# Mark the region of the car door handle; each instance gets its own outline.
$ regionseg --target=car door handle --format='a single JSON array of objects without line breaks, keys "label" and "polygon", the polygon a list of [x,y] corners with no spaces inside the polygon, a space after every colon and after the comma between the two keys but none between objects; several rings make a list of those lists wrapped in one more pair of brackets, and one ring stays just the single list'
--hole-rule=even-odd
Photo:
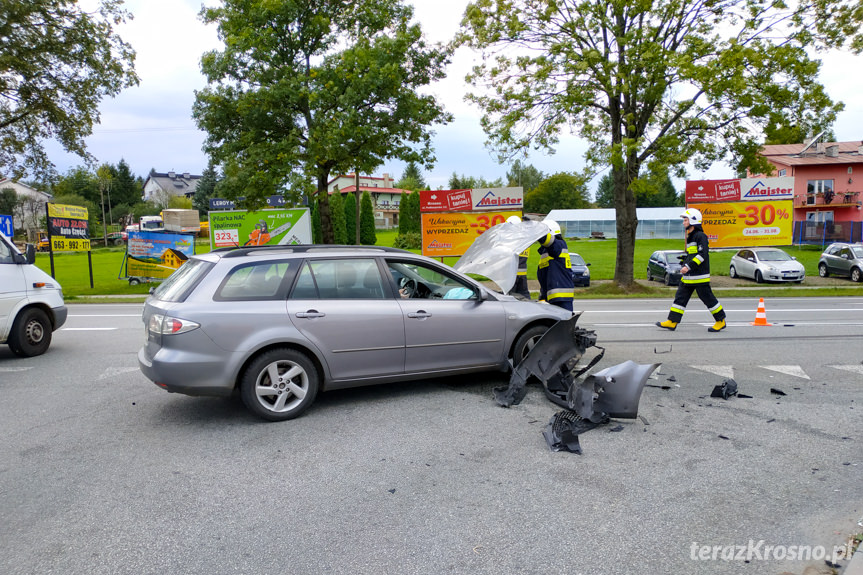
[{"label": "car door handle", "polygon": [[413,318],[424,319],[432,316],[432,314],[423,310],[420,310],[416,312],[410,312],[407,314],[408,318]]},{"label": "car door handle", "polygon": [[318,312],[317,310],[309,310],[305,312],[297,312],[295,317],[302,318],[314,318],[325,317],[326,314],[322,312]]}]

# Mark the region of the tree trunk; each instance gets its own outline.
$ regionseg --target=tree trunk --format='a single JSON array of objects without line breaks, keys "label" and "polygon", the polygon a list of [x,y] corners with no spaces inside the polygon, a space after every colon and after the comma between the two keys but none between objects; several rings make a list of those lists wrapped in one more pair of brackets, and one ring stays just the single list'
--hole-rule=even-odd
[{"label": "tree trunk", "polygon": [[634,252],[636,233],[638,224],[635,197],[631,187],[631,182],[638,177],[638,164],[636,159],[630,155],[623,166],[612,168],[612,175],[614,190],[614,198],[616,217],[617,247],[614,280],[617,285],[623,288],[631,286],[634,282]]},{"label": "tree trunk", "polygon": [[322,240],[324,244],[334,244],[334,235],[331,216],[327,186],[327,182],[328,174],[319,172],[317,180],[317,189],[318,207],[321,223]]}]

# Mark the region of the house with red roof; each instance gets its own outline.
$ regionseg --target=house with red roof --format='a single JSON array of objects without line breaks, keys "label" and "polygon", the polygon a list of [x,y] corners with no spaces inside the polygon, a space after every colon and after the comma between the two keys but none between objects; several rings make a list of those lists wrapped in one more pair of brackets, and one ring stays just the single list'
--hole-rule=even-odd
[{"label": "house with red roof", "polygon": [[863,231],[863,141],[839,142],[821,142],[816,139],[806,144],[765,145],[760,152],[774,168],[774,176],[794,177],[794,205],[795,242],[819,240],[860,242]]},{"label": "house with red roof", "polygon": [[[395,188],[391,176],[385,173],[382,177],[359,175],[359,182],[360,197],[364,192],[369,191],[375,215],[375,224],[377,228],[386,229],[398,227],[398,213],[402,195],[411,193],[410,190]],[[328,194],[336,193],[347,194],[356,192],[356,174],[344,174],[335,177],[328,182]]]}]

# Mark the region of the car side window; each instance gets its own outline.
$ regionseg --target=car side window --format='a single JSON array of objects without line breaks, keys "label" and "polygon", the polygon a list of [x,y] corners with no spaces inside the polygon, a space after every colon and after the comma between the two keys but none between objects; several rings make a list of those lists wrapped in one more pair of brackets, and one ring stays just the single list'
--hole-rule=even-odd
[{"label": "car side window", "polygon": [[387,260],[389,270],[399,288],[408,292],[402,291],[403,297],[433,299],[470,300],[477,299],[475,288],[437,269],[415,262]]},{"label": "car side window", "polygon": [[238,266],[231,271],[222,282],[213,298],[218,301],[246,301],[282,299],[284,297],[279,295],[281,286],[286,275],[297,267],[299,263],[292,261],[266,261]]},{"label": "car side window", "polygon": [[840,249],[838,246],[833,246],[829,248],[828,249],[828,255],[833,255],[833,256],[837,255]]},{"label": "car side window", "polygon": [[350,299],[377,300],[386,298],[380,273],[374,259],[357,259],[316,260],[304,263],[295,287],[291,294],[291,299]]},{"label": "car side window", "polygon": [[852,259],[850,249],[846,248],[845,248],[840,251],[840,257],[847,259]]}]

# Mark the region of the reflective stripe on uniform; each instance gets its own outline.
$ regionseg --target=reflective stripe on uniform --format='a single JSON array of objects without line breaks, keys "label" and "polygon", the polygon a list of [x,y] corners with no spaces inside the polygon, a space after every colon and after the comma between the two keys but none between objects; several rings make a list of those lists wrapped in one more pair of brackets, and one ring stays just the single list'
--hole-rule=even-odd
[{"label": "reflective stripe on uniform", "polygon": [[717,304],[709,309],[710,312],[715,315],[715,314],[723,309],[721,305],[717,301]]},{"label": "reflective stripe on uniform", "polygon": [[685,276],[687,275],[682,276],[681,281],[686,284],[693,284],[710,283],[710,278],[709,273],[708,275],[694,276]]},{"label": "reflective stripe on uniform", "polygon": [[697,253],[698,249],[698,245],[692,244],[694,245],[687,245],[686,247],[686,251],[688,254],[692,254]]},{"label": "reflective stripe on uniform", "polygon": [[685,311],[685,307],[675,306],[677,305],[673,305],[670,307],[670,311],[673,312],[683,315]]},{"label": "reflective stripe on uniform", "polygon": [[699,265],[704,262],[704,258],[699,254],[700,255],[696,255],[692,260],[692,263]]},{"label": "reflective stripe on uniform", "polygon": [[574,298],[574,291],[570,290],[562,289],[553,289],[548,291],[547,300],[550,300],[562,298]]}]

